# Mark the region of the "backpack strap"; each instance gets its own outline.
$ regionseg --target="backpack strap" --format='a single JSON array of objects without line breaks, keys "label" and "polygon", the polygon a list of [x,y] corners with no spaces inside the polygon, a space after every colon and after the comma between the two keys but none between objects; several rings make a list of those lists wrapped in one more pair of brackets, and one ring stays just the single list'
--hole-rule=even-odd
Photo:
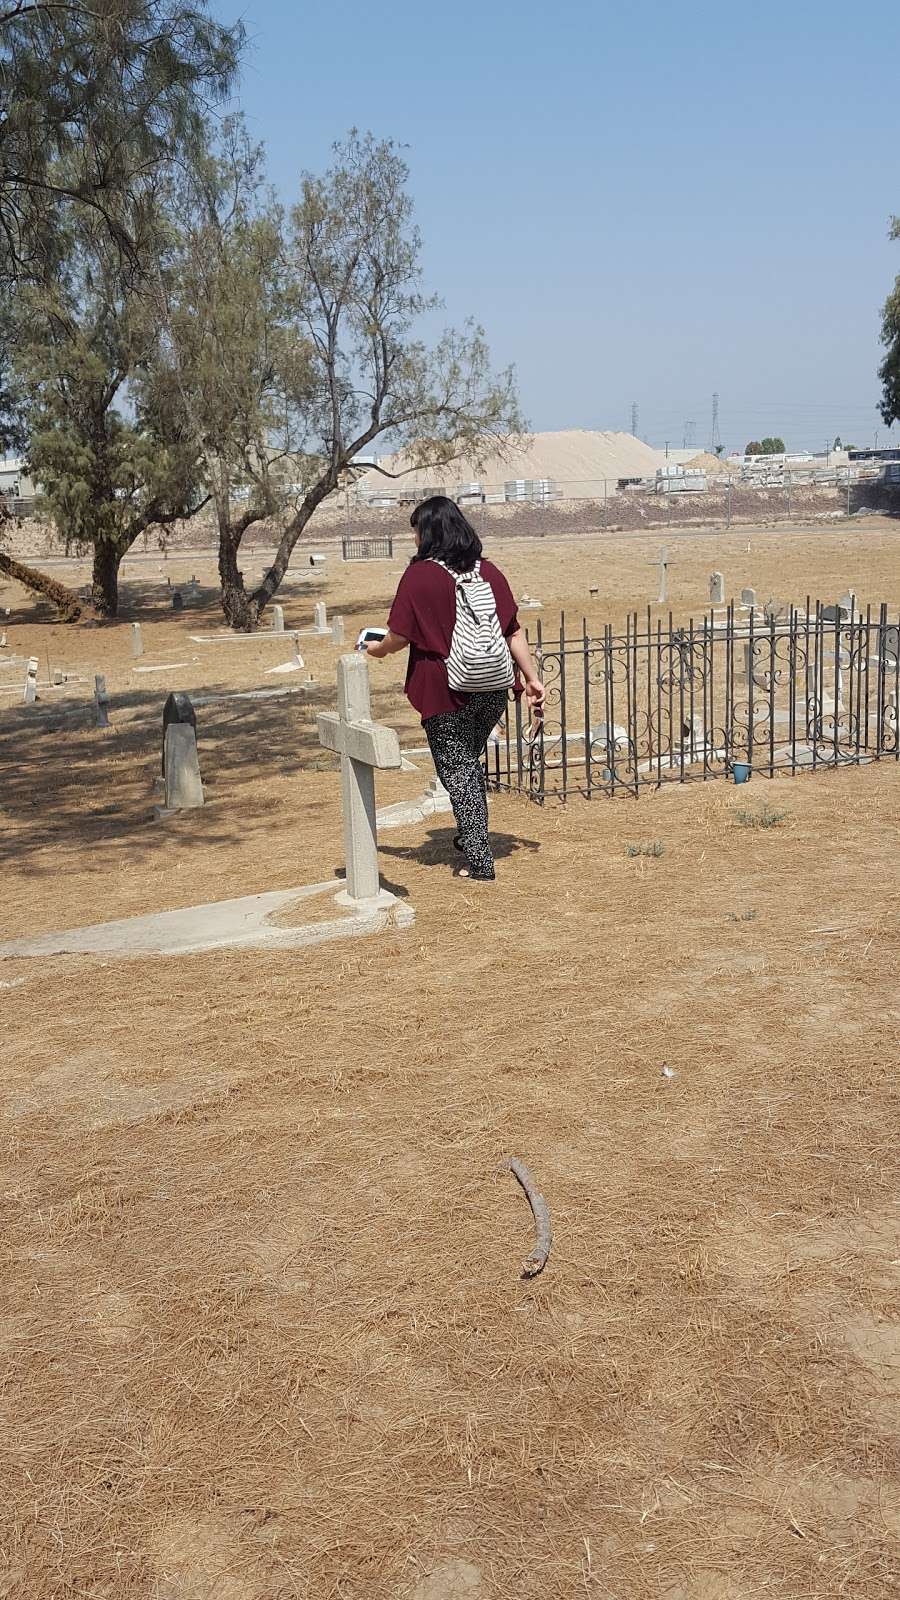
[{"label": "backpack strap", "polygon": [[457,603],[463,603],[476,625],[481,622],[466,591],[466,585],[474,579],[480,579],[480,560],[477,560],[473,569],[465,573],[457,573],[445,563],[436,558],[428,558],[448,573],[454,585],[457,599]]}]

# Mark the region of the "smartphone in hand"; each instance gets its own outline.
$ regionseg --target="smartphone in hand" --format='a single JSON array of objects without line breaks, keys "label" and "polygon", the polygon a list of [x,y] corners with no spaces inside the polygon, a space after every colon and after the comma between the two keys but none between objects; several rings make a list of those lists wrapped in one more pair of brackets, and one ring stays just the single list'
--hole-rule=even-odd
[{"label": "smartphone in hand", "polygon": [[365,653],[368,644],[385,638],[387,633],[387,629],[380,627],[366,627],[361,630],[355,647],[358,652]]}]

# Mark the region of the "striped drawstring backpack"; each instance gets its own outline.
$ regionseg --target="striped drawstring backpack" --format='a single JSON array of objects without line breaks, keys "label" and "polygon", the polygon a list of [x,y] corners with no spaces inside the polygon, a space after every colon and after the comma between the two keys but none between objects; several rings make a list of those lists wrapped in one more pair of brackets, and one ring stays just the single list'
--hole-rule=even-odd
[{"label": "striped drawstring backpack", "polygon": [[436,561],[451,576],[456,592],[456,614],[447,666],[448,682],[451,689],[460,693],[486,693],[512,687],[515,679],[515,670],[509,647],[500,627],[495,598],[491,585],[480,574],[480,561],[469,572],[457,573],[442,562]]}]

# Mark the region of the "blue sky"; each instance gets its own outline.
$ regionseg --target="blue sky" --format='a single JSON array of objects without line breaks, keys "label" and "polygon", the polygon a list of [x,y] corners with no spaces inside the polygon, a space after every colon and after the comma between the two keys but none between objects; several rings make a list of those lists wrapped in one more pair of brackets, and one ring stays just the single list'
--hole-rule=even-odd
[{"label": "blue sky", "polygon": [[[308,6],[293,0],[248,0],[242,14],[251,39],[240,96],[252,133],[268,147],[270,176],[286,200],[296,192],[299,171],[326,165],[331,143],[353,125],[406,143],[429,287],[443,295],[448,322],[473,314],[485,326],[497,364],[515,363],[524,409],[533,428],[629,428],[632,400],[639,406],[639,432],[654,443],[680,444],[689,419],[698,445],[708,442],[712,392],[719,391],[721,439],[729,450],[765,433],[783,433],[790,447],[820,448],[833,438],[888,442],[876,412],[879,309],[900,267],[900,245],[887,242],[888,217],[900,208],[900,7],[895,0],[870,0],[858,9],[836,0],[672,5],[670,0],[457,1],[450,7],[396,0],[380,9],[347,0]],[[227,0],[212,0],[219,16],[234,17]]]}]

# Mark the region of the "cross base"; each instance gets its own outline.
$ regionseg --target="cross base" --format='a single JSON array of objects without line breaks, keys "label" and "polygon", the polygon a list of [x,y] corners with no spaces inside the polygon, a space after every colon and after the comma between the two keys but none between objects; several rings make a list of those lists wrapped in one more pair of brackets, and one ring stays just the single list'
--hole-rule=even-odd
[{"label": "cross base", "polygon": [[414,914],[411,907],[405,902],[389,891],[382,889],[376,895],[363,898],[354,898],[347,889],[342,889],[334,897],[335,904],[361,916],[367,916],[396,907],[392,920],[396,926],[407,926],[413,922]]}]

